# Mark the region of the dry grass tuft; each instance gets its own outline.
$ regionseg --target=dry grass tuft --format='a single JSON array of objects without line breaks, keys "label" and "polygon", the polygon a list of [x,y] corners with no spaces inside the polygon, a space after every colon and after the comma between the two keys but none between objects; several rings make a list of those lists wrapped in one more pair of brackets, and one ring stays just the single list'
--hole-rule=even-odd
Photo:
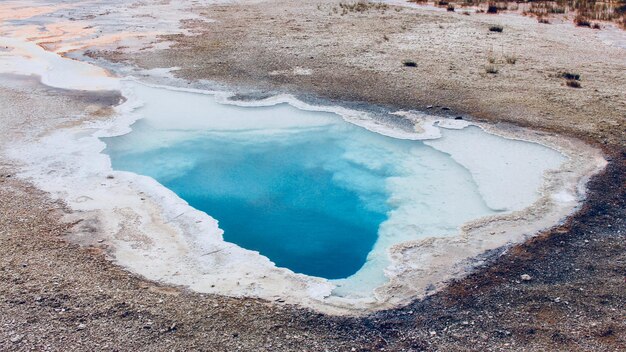
[{"label": "dry grass tuft", "polygon": [[356,12],[360,13],[367,12],[371,10],[376,10],[384,12],[389,8],[387,4],[378,2],[374,2],[362,0],[355,2],[350,2],[346,3],[340,2],[339,6],[341,9],[341,16],[351,12]]},{"label": "dry grass tuft", "polygon": [[499,71],[497,66],[493,64],[489,64],[485,66],[485,72],[489,74],[497,74]]},{"label": "dry grass tuft", "polygon": [[584,16],[579,14],[575,17],[574,22],[577,26],[584,27],[591,27],[591,22]]},{"label": "dry grass tuft", "polygon": [[505,61],[509,64],[515,64],[517,61],[517,57],[514,55],[504,55]]},{"label": "dry grass tuft", "polygon": [[566,72],[561,72],[560,75],[561,77],[566,79],[569,80],[580,80],[580,74],[576,73],[569,72],[565,71]]},{"label": "dry grass tuft", "polygon": [[581,85],[579,81],[575,80],[568,80],[567,79],[566,84],[568,87],[577,88],[581,88]]},{"label": "dry grass tuft", "polygon": [[491,14],[495,14],[508,11],[518,11],[525,15],[537,17],[540,23],[546,23],[549,18],[557,16],[574,19],[574,23],[580,26],[597,28],[590,22],[595,21],[609,21],[615,23],[626,30],[626,0],[541,0],[531,1],[509,0],[436,0],[432,1],[426,0],[407,0],[410,2],[422,4],[432,3],[433,5],[443,7],[451,5],[457,9],[460,7],[475,7],[478,13],[485,12]]}]

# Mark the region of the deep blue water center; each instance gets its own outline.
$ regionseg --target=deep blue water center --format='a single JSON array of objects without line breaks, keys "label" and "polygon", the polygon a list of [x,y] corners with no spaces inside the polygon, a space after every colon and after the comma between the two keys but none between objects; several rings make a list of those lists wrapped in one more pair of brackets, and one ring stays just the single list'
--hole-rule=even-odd
[{"label": "deep blue water center", "polygon": [[[243,153],[241,143],[220,138],[203,136],[177,145],[175,150],[154,150],[137,158],[127,159],[130,163],[116,163],[115,168],[138,172],[144,169],[133,164],[133,160],[151,163],[159,160],[165,152],[171,159],[179,159],[191,154],[200,154],[204,157],[184,174],[159,180],[195,208],[206,212],[219,221],[220,228],[224,229],[224,239],[248,249],[255,250],[273,260],[278,266],[289,268],[295,272],[332,279],[347,277],[360,269],[377,238],[378,225],[386,219],[383,193],[378,211],[367,209],[357,194],[334,181],[332,173],[311,161],[326,159],[330,153],[338,154],[343,152],[320,136],[314,144],[310,140],[280,146],[274,143],[256,144],[254,149]],[[322,149],[318,143],[326,144]]]},{"label": "deep blue water center", "polygon": [[[357,272],[363,265],[376,240],[379,226],[386,218],[387,208],[384,178],[371,176],[372,171],[342,158],[346,148],[341,140],[347,136],[338,131],[334,133],[328,128],[313,127],[288,133],[282,136],[266,138],[256,136],[248,131],[220,132],[206,130],[169,143],[175,131],[164,132],[146,119],[134,123],[132,133],[117,137],[104,139],[107,143],[106,153],[110,155],[113,168],[151,176],[185,200],[192,206],[207,213],[218,220],[226,241],[235,243],[244,248],[254,250],[271,259],[277,266],[289,268],[295,272],[331,279],[345,278]],[[366,191],[359,191],[345,181],[345,177],[365,180],[368,184]],[[144,148],[136,146],[138,140],[163,139],[157,146]],[[376,176],[384,176],[385,170],[378,170]],[[342,122],[350,130],[359,128]]]}]

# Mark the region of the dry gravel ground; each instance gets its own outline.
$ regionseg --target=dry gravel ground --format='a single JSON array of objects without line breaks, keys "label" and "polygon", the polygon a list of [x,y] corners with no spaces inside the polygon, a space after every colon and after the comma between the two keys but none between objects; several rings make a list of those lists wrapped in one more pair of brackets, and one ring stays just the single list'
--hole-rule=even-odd
[{"label": "dry gravel ground", "polygon": [[[568,133],[603,143],[623,144],[626,139],[626,49],[604,45],[598,37],[598,31],[566,24],[541,24],[534,18],[511,15],[463,14],[397,7],[365,7],[363,11],[345,10],[337,0],[300,1],[268,0],[249,3],[210,6],[198,11],[204,20],[187,21],[184,25],[197,35],[168,35],[160,38],[174,43],[170,50],[110,51],[90,52],[95,56],[108,58],[113,61],[127,61],[145,68],[182,67],[176,75],[193,80],[205,79],[229,84],[236,88],[254,88],[261,91],[293,93],[346,102],[365,102],[393,108],[422,109],[433,106],[430,112],[466,116],[476,119],[500,122],[504,121],[535,128]],[[562,73],[580,74],[581,88],[568,88]],[[489,31],[489,27],[495,24],[503,26],[502,33]],[[403,67],[403,60],[414,60],[416,67]],[[486,73],[487,66],[496,67],[498,74]],[[441,111],[438,106],[452,109]]]},{"label": "dry gravel ground", "polygon": [[[207,8],[202,14],[218,21],[189,23],[200,36],[163,38],[177,41],[172,50],[147,53],[99,52],[92,55],[131,61],[144,67],[182,66],[182,77],[208,79],[257,90],[296,92],[303,95],[396,107],[423,108],[428,104],[450,107],[444,114],[467,114],[477,119],[504,121],[572,134],[603,147],[611,161],[605,172],[590,182],[590,196],[584,208],[566,223],[504,253],[489,253],[492,263],[434,295],[404,308],[360,318],[330,317],[291,307],[247,299],[232,299],[194,293],[178,288],[166,287],[135,277],[105,259],[104,248],[80,248],[63,240],[72,227],[60,221],[66,209],[27,183],[12,176],[17,166],[0,158],[0,351],[71,350],[339,351],[398,351],[581,350],[618,351],[626,349],[626,225],[625,68],[624,51],[601,46],[589,32],[554,26],[529,25],[518,18],[475,16],[392,9],[334,14],[335,2],[268,1],[246,6],[234,5]],[[120,96],[80,94],[41,87],[28,80],[2,76],[0,90],[0,146],[67,124],[106,115],[108,106]],[[490,52],[517,55],[516,64],[499,63],[499,74],[492,75],[483,72]],[[562,69],[582,73],[582,89],[567,88],[558,74]],[[503,33],[490,33],[486,26],[492,22],[504,22]],[[416,60],[417,68],[402,67],[403,58]],[[523,273],[532,276],[530,281],[521,280]]]}]

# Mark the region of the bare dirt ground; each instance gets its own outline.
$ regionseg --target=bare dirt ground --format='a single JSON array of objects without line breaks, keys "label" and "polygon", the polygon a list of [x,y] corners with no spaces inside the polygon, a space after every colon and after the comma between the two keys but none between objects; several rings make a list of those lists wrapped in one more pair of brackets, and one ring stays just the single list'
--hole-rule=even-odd
[{"label": "bare dirt ground", "polygon": [[[342,351],[412,351],[581,350],[618,351],[626,349],[626,108],[626,61],[624,51],[598,42],[592,30],[538,24],[515,17],[471,16],[389,8],[369,8],[363,12],[346,11],[333,1],[306,2],[268,1],[255,4],[209,7],[201,13],[217,22],[194,21],[187,24],[199,35],[163,37],[175,43],[171,50],[148,53],[92,52],[93,56],[129,61],[145,68],[180,66],[179,76],[194,79],[205,79],[260,91],[283,91],[327,99],[417,109],[495,122],[508,122],[576,136],[603,148],[611,160],[606,171],[589,182],[589,199],[579,213],[562,226],[543,233],[527,243],[513,247],[506,254],[492,253],[490,264],[431,297],[402,308],[361,318],[329,317],[293,307],[246,299],[232,299],[194,293],[181,288],[167,287],[135,277],[106,260],[103,247],[80,248],[63,240],[72,225],[60,222],[65,207],[12,175],[16,166],[2,160],[0,170],[0,350],[71,350]],[[120,97],[62,92],[12,78],[0,91],[0,145],[12,142],[7,131],[23,130],[25,135],[38,134],[38,128],[51,128],[79,121],[86,108],[95,118]],[[581,74],[581,88],[568,88],[560,74],[565,71]],[[503,23],[503,33],[489,32],[490,23]],[[498,74],[486,73],[485,65],[496,65]],[[402,66],[404,59],[415,60],[417,67]],[[510,55],[516,57],[515,64],[505,62]],[[521,279],[523,273],[532,276],[528,282]]]},{"label": "bare dirt ground", "polygon": [[[273,0],[260,2],[211,6],[199,11],[206,20],[188,21],[185,26],[198,35],[173,35],[160,37],[174,43],[170,50],[128,52],[114,51],[94,53],[112,60],[124,60],[146,68],[165,67],[182,67],[176,75],[194,80],[203,79],[229,83],[233,86],[310,95],[343,102],[364,102],[397,108],[426,110],[431,105],[430,112],[470,116],[475,119],[504,122],[575,135],[602,143],[622,144],[626,137],[626,49],[605,45],[597,36],[598,31],[569,24],[540,24],[533,18],[514,15],[459,14],[390,6],[368,6],[359,11],[348,9],[338,1],[298,1]],[[579,74],[581,88],[567,88],[563,73]],[[502,25],[503,32],[490,32],[491,25]],[[414,60],[416,67],[404,67],[403,60]],[[487,68],[495,68],[497,73],[487,73]],[[452,109],[442,111],[437,106]]]}]

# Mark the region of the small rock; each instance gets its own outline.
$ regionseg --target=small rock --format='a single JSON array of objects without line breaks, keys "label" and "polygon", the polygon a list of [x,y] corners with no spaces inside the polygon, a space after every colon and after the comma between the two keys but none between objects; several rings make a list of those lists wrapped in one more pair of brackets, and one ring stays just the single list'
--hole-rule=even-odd
[{"label": "small rock", "polygon": [[521,277],[522,280],[525,281],[531,281],[532,279],[532,277],[530,275],[526,274],[522,274]]},{"label": "small rock", "polygon": [[426,109],[432,109],[433,107],[433,105],[430,105],[426,106]]},{"label": "small rock", "polygon": [[562,301],[561,300],[560,297],[558,297],[554,299],[554,302],[558,303]]},{"label": "small rock", "polygon": [[81,324],[78,325],[77,330],[84,330],[86,327],[86,325],[81,323]]},{"label": "small rock", "polygon": [[448,107],[442,107],[441,110],[448,111],[451,109]]},{"label": "small rock", "polygon": [[455,120],[463,120],[463,117],[461,116],[457,116],[456,115]]},{"label": "small rock", "polygon": [[430,331],[429,334],[430,332],[430,336],[436,336],[436,331]]},{"label": "small rock", "polygon": [[18,343],[19,342],[23,339],[24,335],[16,335],[12,337],[11,337],[10,341],[14,343]]}]

